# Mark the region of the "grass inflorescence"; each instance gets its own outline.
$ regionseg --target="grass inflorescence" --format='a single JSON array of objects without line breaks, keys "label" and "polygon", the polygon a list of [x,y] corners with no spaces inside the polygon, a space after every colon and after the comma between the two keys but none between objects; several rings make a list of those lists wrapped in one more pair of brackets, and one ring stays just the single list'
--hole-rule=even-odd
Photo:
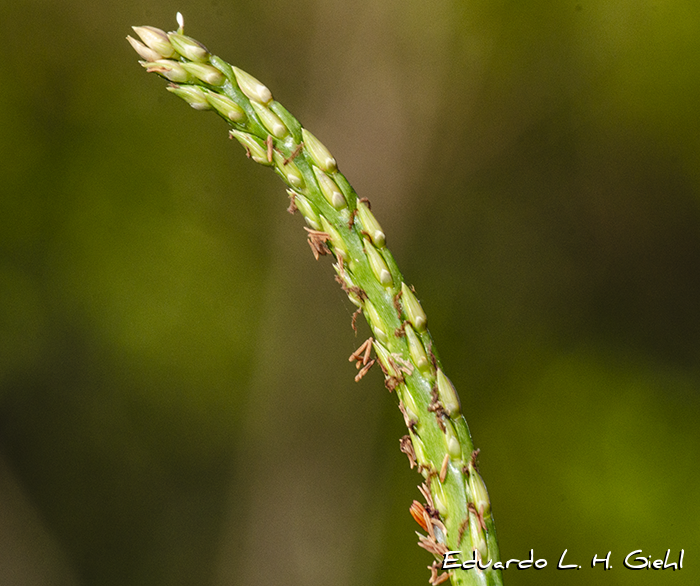
[{"label": "grass inflorescence", "polygon": [[[376,364],[382,370],[386,388],[398,396],[398,405],[406,423],[407,434],[400,439],[400,449],[423,478],[419,486],[424,502],[414,501],[409,511],[425,533],[419,533],[419,545],[436,556],[430,568],[430,584],[439,584],[449,579],[456,585],[496,586],[502,584],[501,570],[492,568],[500,559],[488,493],[477,468],[477,455],[455,388],[444,372],[427,325],[427,318],[413,288],[406,284],[386,243],[386,236],[367,199],[359,197],[339,169],[336,161],[327,148],[276,100],[268,88],[253,76],[214,55],[200,42],[184,34],[182,18],[178,13],[179,30],[169,33],[151,26],[133,27],[140,40],[126,37],[141,58],[141,66],[171,82],[167,89],[198,110],[214,110],[230,125],[229,136],[241,144],[249,159],[274,169],[288,187],[290,213],[299,212],[305,219],[307,240],[315,258],[332,256],[336,279],[357,309],[352,322],[363,313],[373,334],[349,358],[357,364],[357,382]],[[483,566],[475,569],[443,568],[446,553],[460,552],[463,560],[477,560]]]}]

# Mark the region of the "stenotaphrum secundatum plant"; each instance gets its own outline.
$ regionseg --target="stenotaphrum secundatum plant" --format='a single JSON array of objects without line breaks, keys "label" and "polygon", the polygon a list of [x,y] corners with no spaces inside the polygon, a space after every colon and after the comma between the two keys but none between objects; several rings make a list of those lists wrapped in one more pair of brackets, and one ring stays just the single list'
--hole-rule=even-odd
[{"label": "stenotaphrum secundatum plant", "polygon": [[[373,334],[349,357],[358,368],[357,381],[376,363],[383,372],[386,389],[396,394],[408,432],[400,441],[400,448],[424,479],[419,487],[424,502],[414,501],[409,511],[426,534],[419,534],[419,545],[434,555],[429,583],[435,585],[450,579],[455,586],[497,586],[503,584],[501,570],[493,567],[500,559],[489,497],[476,465],[477,456],[456,390],[443,369],[427,326],[427,319],[412,287],[406,284],[386,243],[386,235],[372,212],[368,199],[358,197],[326,147],[278,102],[274,100],[270,90],[253,76],[210,53],[203,44],[183,34],[183,19],[178,12],[179,30],[168,33],[151,26],[133,27],[140,40],[127,37],[147,71],[156,73],[171,82],[167,89],[197,110],[214,110],[230,125],[229,136],[240,143],[251,160],[273,169],[287,185],[291,212],[299,211],[305,221],[308,242],[316,259],[327,254],[333,256],[336,279],[357,309],[352,322],[362,312]],[[455,557],[464,563],[464,567],[454,563]]]}]

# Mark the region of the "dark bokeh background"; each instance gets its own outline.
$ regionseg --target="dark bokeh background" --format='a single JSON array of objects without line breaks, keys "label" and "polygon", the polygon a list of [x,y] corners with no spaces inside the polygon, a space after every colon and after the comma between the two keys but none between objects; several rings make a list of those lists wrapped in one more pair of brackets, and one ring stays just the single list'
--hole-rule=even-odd
[{"label": "dark bokeh background", "polygon": [[[357,385],[347,357],[360,341],[350,330],[351,307],[333,280],[329,261],[313,262],[298,218],[287,215],[284,189],[272,172],[248,162],[216,116],[193,111],[163,89],[163,81],[144,73],[124,38],[133,23],[174,29],[176,9],[186,14],[186,32],[266,82],[280,100],[326,143],[359,193],[371,199],[400,266],[423,300],[445,366],[460,391],[491,494],[504,558],[524,558],[530,549],[550,562],[545,571],[506,571],[507,584],[696,584],[698,579],[700,318],[700,4],[691,0],[463,1],[427,3],[423,0],[103,2],[22,0],[0,4],[0,510],[0,585],[21,586],[425,585],[430,555],[416,547],[415,524],[407,513],[419,479],[397,447],[404,423],[375,371]],[[659,557],[686,551],[684,571],[625,571],[621,559],[634,549]],[[564,548],[582,571],[553,570]],[[613,570],[589,569],[590,559],[610,552]]]}]

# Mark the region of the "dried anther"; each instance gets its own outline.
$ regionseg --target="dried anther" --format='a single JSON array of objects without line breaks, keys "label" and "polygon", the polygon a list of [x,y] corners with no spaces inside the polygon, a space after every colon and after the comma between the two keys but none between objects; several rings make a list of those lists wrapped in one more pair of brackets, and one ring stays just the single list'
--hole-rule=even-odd
[{"label": "dried anther", "polygon": [[348,360],[351,362],[356,360],[358,363],[357,367],[359,368],[359,364],[365,365],[369,362],[370,358],[371,349],[372,349],[373,338],[369,337],[361,346],[351,354]]},{"label": "dried anther", "polygon": [[414,519],[421,527],[425,532],[430,532],[429,528],[431,525],[431,519],[424,506],[418,501],[414,500],[409,510],[409,511]]},{"label": "dried anther", "polygon": [[304,144],[302,141],[296,148],[290,155],[290,156],[284,159],[283,162],[283,166],[287,165],[297,157],[301,152],[303,148]]},{"label": "dried anther", "polygon": [[444,483],[446,478],[448,468],[449,458],[449,454],[445,454],[441,467],[439,474],[439,479],[441,483]]},{"label": "dried anther", "polygon": [[328,255],[330,251],[326,243],[330,238],[330,235],[326,232],[314,230],[307,227],[303,227],[308,232],[307,240],[316,260],[321,256]]},{"label": "dried anther", "polygon": [[410,436],[406,435],[400,439],[400,448],[401,452],[406,454],[409,460],[410,466],[412,470],[417,463],[415,452],[411,441]]},{"label": "dried anther", "polygon": [[273,139],[272,135],[268,135],[267,140],[266,138],[266,143],[267,151],[266,149],[267,161],[270,163],[274,162],[273,161]]},{"label": "dried anther", "polygon": [[424,549],[438,557],[443,557],[449,550],[447,546],[443,543],[438,543],[433,537],[421,535],[420,533],[416,532],[419,537],[418,545]]},{"label": "dried anther", "polygon": [[469,524],[469,517],[467,514],[467,518],[464,519],[460,525],[459,529],[458,538],[458,542],[461,543],[463,538],[464,534],[468,528]]},{"label": "dried anther", "polygon": [[483,531],[487,530],[483,515],[480,511],[477,510],[475,504],[470,502],[468,505],[468,510],[476,516],[478,520],[480,526]]},{"label": "dried anther", "polygon": [[393,304],[398,314],[399,318],[401,320],[402,310],[403,312],[402,307],[400,303],[400,300],[402,295],[402,291],[399,291],[393,298]]},{"label": "dried anther", "polygon": [[417,421],[409,416],[404,404],[400,400],[399,404],[399,408],[404,418],[405,423],[408,429],[416,431],[414,430],[417,425]]},{"label": "dried anther", "polygon": [[440,566],[437,561],[434,561],[432,565],[427,567],[431,572],[431,576],[429,580],[429,585],[436,586],[448,580],[451,576],[451,572],[443,572],[441,575],[439,572]]},{"label": "dried anther", "polygon": [[439,401],[437,388],[433,387],[431,394],[431,403],[428,405],[427,410],[435,413],[438,425],[443,432],[447,431],[444,423],[443,418],[447,415],[443,407]]},{"label": "dried anther", "polygon": [[296,193],[293,191],[289,190],[290,205],[288,207],[286,211],[291,214],[293,215],[298,209],[296,203]]},{"label": "dried anther", "polygon": [[374,364],[376,360],[372,359],[369,363],[364,366],[355,377],[354,380],[355,382],[359,382],[365,375]]},{"label": "dried anther", "polygon": [[398,372],[403,373],[409,376],[413,373],[414,369],[413,365],[398,354],[393,353],[389,355],[389,360],[393,368]]},{"label": "dried anther", "polygon": [[480,452],[480,451],[479,447],[472,452],[471,457],[471,462],[473,467],[478,471],[479,467],[478,469],[477,459]]},{"label": "dried anther", "polygon": [[[390,391],[388,392],[393,392],[403,381],[403,380],[390,375],[385,377],[385,382],[384,380],[385,387]],[[381,362],[380,365],[381,367]]]}]

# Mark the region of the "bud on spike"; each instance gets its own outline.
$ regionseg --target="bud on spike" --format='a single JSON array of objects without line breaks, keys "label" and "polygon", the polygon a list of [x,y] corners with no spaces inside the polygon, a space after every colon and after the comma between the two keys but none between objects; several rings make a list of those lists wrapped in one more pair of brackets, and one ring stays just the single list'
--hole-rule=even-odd
[{"label": "bud on spike", "polygon": [[155,51],[141,42],[137,40],[130,36],[127,36],[126,39],[130,43],[132,47],[139,55],[143,59],[147,62],[151,62],[156,61],[163,58],[164,56]]},{"label": "bud on spike", "polygon": [[469,512],[469,516],[470,536],[472,544],[472,548],[477,551],[481,560],[484,561],[489,559],[488,552],[488,546],[479,521],[476,517],[473,512]]},{"label": "bud on spike", "polygon": [[294,162],[290,160],[285,159],[283,155],[277,150],[273,150],[273,160],[279,172],[289,183],[293,187],[300,190],[305,184],[303,176]]},{"label": "bud on spike", "polygon": [[359,201],[357,206],[358,216],[362,225],[364,232],[366,232],[373,243],[379,248],[384,248],[386,241],[385,235],[381,227],[375,217],[370,210],[366,203]]},{"label": "bud on spike", "polygon": [[311,133],[302,127],[302,139],[309,155],[314,163],[316,165],[322,170],[327,173],[331,173],[337,171],[337,166],[336,161],[326,147]]},{"label": "bud on spike", "polygon": [[475,468],[470,464],[468,469],[469,475],[468,484],[469,482],[469,489],[474,500],[474,504],[478,512],[482,515],[487,517],[490,513],[490,499],[484,482],[482,478]]},{"label": "bud on spike", "polygon": [[[380,342],[386,343],[388,338],[386,331],[386,327],[373,304],[368,300],[366,300],[363,307],[366,316],[375,335]],[[382,353],[376,348],[381,347],[375,344],[375,350],[381,362]],[[392,370],[394,369],[387,368],[387,370]],[[388,363],[384,365],[386,367]]]},{"label": "bud on spike", "polygon": [[172,85],[166,88],[166,89],[184,100],[193,108],[197,110],[207,110],[211,107],[203,90],[196,86],[189,85],[183,86]]},{"label": "bud on spike", "polygon": [[231,130],[229,133],[231,137],[235,138],[243,145],[250,157],[256,162],[263,165],[271,165],[267,158],[267,150],[260,144],[256,138],[249,134],[235,130]]},{"label": "bud on spike", "polygon": [[320,216],[323,231],[330,235],[330,241],[336,255],[342,257],[346,262],[349,258],[349,254],[345,243],[337,230],[327,221],[325,217]]},{"label": "bud on spike", "polygon": [[293,190],[289,189],[286,191],[293,199],[294,203],[299,210],[310,227],[315,230],[322,230],[322,226],[320,222],[320,217],[318,212],[310,201],[303,195]]},{"label": "bud on spike", "polygon": [[320,187],[321,191],[328,202],[337,210],[347,207],[347,203],[342,193],[335,182],[327,174],[317,167],[313,166],[313,170]]},{"label": "bud on spike", "polygon": [[427,318],[419,302],[409,287],[403,282],[401,286],[402,294],[402,301],[405,312],[410,322],[419,333],[425,331],[427,323]]},{"label": "bud on spike", "polygon": [[424,371],[428,369],[430,365],[429,361],[422,343],[414,331],[410,324],[406,323],[404,327],[412,360],[418,369]]},{"label": "bud on spike", "polygon": [[215,86],[222,85],[225,80],[224,75],[217,69],[209,65],[191,62],[180,63],[184,69],[198,79],[210,85]]},{"label": "bud on spike", "polygon": [[453,384],[440,368],[437,369],[437,387],[439,398],[443,405],[449,416],[453,418],[460,414],[461,406],[459,397]]},{"label": "bud on spike", "polygon": [[188,83],[194,80],[193,76],[183,68],[180,62],[164,59],[153,62],[140,62],[142,66],[146,68],[147,72],[153,72],[158,74],[175,83]]},{"label": "bud on spike", "polygon": [[203,44],[196,40],[177,32],[172,32],[167,35],[171,44],[179,54],[193,62],[204,63],[208,62],[210,54],[208,50]]},{"label": "bud on spike", "polygon": [[140,37],[144,44],[164,58],[169,58],[175,56],[175,51],[166,34],[163,30],[150,26],[134,26],[132,28],[136,34]]},{"label": "bud on spike", "polygon": [[244,110],[230,98],[212,91],[207,91],[207,99],[213,108],[215,109],[225,117],[231,121],[240,123],[246,121],[246,116]]},{"label": "bud on spike", "polygon": [[376,278],[383,286],[388,287],[393,286],[393,280],[387,265],[379,251],[377,251],[371,243],[366,243],[365,249],[369,262],[371,268]]},{"label": "bud on spike", "polygon": [[274,137],[280,139],[284,137],[288,134],[287,128],[279,117],[265,106],[253,100],[251,104],[263,125]]},{"label": "bud on spike", "polygon": [[444,418],[442,422],[445,427],[445,442],[447,451],[451,458],[456,460],[461,458],[462,453],[460,443],[455,432],[455,430],[451,422]]},{"label": "bud on spike", "polygon": [[273,98],[269,89],[258,80],[246,72],[234,66],[233,69],[236,79],[241,90],[248,98],[264,105],[269,104]]}]

